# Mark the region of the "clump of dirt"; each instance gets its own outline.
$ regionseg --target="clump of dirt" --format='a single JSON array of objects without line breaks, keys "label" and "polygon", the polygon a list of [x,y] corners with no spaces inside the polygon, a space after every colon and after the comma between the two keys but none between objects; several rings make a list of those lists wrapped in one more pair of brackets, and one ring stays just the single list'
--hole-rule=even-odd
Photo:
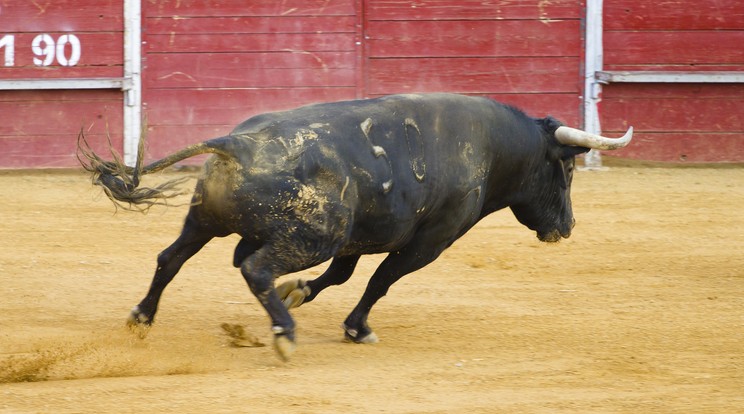
[{"label": "clump of dirt", "polygon": [[261,347],[266,346],[256,336],[248,332],[244,326],[239,324],[223,323],[222,322],[221,327],[226,334],[231,338],[230,345],[236,347]]}]

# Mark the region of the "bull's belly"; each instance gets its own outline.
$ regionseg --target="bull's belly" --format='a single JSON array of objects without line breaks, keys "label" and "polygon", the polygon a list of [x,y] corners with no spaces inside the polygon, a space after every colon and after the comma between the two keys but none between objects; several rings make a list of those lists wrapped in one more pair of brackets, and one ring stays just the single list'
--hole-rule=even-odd
[{"label": "bull's belly", "polygon": [[410,242],[420,225],[418,217],[414,216],[407,217],[402,215],[395,217],[374,217],[361,220],[357,219],[353,224],[347,240],[343,244],[338,255],[363,254],[376,254],[399,250]]}]

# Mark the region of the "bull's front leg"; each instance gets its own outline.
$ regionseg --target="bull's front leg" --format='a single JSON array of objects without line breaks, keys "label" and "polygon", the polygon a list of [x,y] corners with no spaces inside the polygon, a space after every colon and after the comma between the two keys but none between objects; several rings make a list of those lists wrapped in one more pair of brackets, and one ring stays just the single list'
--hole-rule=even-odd
[{"label": "bull's front leg", "polygon": [[160,299],[165,288],[172,280],[186,261],[200,250],[212,237],[191,225],[188,218],[179,238],[170,246],[160,253],[157,260],[157,268],[147,294],[143,300],[131,310],[127,323],[131,330],[137,333],[141,338],[145,337],[154,320]]}]

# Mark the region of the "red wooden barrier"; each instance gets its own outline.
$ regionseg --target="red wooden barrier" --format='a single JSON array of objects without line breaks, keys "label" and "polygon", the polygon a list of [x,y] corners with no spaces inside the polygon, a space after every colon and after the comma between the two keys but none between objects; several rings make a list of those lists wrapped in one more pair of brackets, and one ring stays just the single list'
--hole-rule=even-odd
[{"label": "red wooden barrier", "polygon": [[[744,83],[716,84],[654,83],[649,84],[612,84],[605,86],[600,109],[602,130],[612,133],[619,133],[632,123],[636,131],[635,143],[614,155],[647,160],[697,162],[744,162],[744,119],[741,115],[744,104]],[[641,0],[605,0],[604,69],[608,71],[666,71],[671,72],[744,71],[744,54],[741,46],[744,42],[744,8],[739,0],[716,0],[649,2]]]},{"label": "red wooden barrier", "polygon": [[418,1],[370,0],[365,3],[365,73],[364,96],[375,96],[403,92],[424,92],[445,91],[488,96],[520,107],[535,116],[553,115],[572,125],[580,125],[580,75],[582,43],[580,29],[581,3],[573,0],[560,0],[548,2],[521,0],[506,2],[458,1],[444,0]]},{"label": "red wooden barrier", "polygon": [[148,117],[150,157],[160,157],[190,143],[226,134],[237,124],[253,114],[293,107],[313,102],[349,99],[356,97],[356,17],[355,0],[345,0],[231,1],[182,1],[148,2],[144,4],[146,39],[143,99]]},{"label": "red wooden barrier", "polygon": [[[552,114],[570,125],[581,125],[583,46],[582,36],[583,2],[575,0],[485,2],[478,0],[251,0],[167,0],[142,2],[143,49],[142,62],[144,109],[149,121],[149,159],[162,156],[188,144],[228,133],[237,123],[254,114],[315,102],[370,97],[394,93],[447,91],[487,96],[516,105],[536,116]],[[737,0],[685,0],[651,3],[640,0],[605,0],[605,70],[744,71],[744,56],[738,46],[744,42],[744,10]],[[605,87],[600,111],[605,132],[621,132],[630,122],[637,128],[637,143],[617,154],[638,158],[696,161],[742,161],[744,128],[739,116],[744,88],[740,85],[612,84]],[[4,1],[0,15],[0,82],[15,79],[123,77],[123,0],[61,0],[50,2]],[[100,143],[108,129],[116,147],[122,148],[122,93],[116,90],[60,91],[0,91],[0,167],[76,166],[74,139],[82,126]]]}]

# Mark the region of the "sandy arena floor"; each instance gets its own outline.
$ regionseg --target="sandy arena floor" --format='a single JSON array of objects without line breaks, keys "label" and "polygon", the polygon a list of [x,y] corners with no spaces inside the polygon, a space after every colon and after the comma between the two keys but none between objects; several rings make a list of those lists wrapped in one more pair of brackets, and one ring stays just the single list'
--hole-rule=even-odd
[{"label": "sandy arena floor", "polygon": [[[234,348],[220,327],[222,323],[241,324],[262,342],[270,345],[269,321],[231,262],[235,236],[213,241],[187,264],[165,292],[155,326],[144,341],[129,333],[124,323],[131,307],[140,301],[150,283],[157,253],[176,238],[187,207],[153,208],[148,215],[114,211],[113,205],[79,172],[0,172],[0,413],[138,413],[145,412],[214,413],[657,413],[672,412],[725,413],[744,412],[744,168],[693,169],[623,167],[604,172],[578,172],[574,182],[574,210],[578,223],[571,238],[556,245],[542,244],[507,211],[498,212],[480,223],[433,264],[399,281],[373,311],[369,321],[382,341],[374,346],[343,343],[339,325],[354,305],[381,256],[364,258],[349,283],[326,291],[317,300],[293,311],[299,326],[299,347],[290,363],[280,363],[270,346]],[[315,278],[323,269],[311,269],[300,277]]]}]

